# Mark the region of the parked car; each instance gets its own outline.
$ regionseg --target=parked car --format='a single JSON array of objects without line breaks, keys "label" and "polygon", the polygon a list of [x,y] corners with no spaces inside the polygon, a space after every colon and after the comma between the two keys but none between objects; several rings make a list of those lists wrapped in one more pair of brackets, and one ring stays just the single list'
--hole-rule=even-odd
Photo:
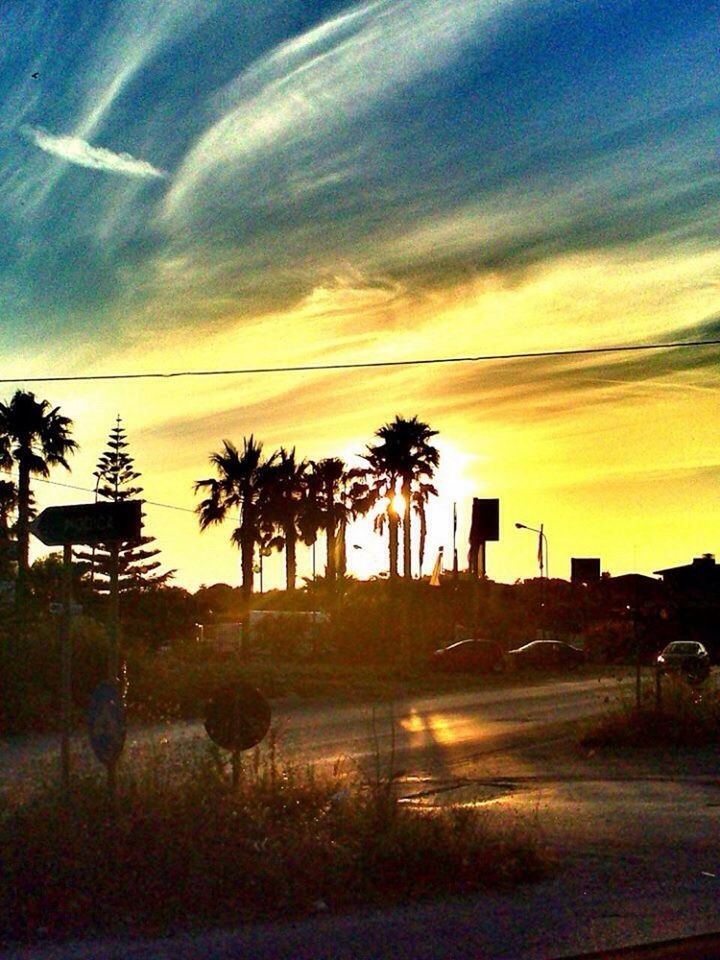
[{"label": "parked car", "polygon": [[585,655],[582,650],[563,641],[555,640],[538,640],[530,642],[519,648],[508,651],[509,661],[517,668],[555,669],[560,668],[572,669],[585,663]]},{"label": "parked car", "polygon": [[431,656],[430,663],[432,668],[446,672],[469,672],[492,673],[501,672],[505,667],[504,655],[501,646],[495,641],[487,639],[479,638],[459,641],[445,648],[436,650]]},{"label": "parked car", "polygon": [[672,673],[681,674],[691,682],[703,682],[710,674],[710,657],[707,650],[701,643],[693,641],[674,641],[667,645],[658,657],[656,663],[657,670],[663,674]]}]

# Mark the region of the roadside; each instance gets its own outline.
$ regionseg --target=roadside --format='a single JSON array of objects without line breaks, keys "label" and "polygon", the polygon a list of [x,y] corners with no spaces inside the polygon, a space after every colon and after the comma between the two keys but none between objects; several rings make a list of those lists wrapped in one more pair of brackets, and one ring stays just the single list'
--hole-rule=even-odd
[{"label": "roadside", "polygon": [[482,758],[461,780],[407,778],[401,782],[402,793],[421,803],[464,803],[481,807],[491,827],[494,817],[533,817],[556,864],[550,878],[518,889],[414,904],[388,911],[368,910],[339,915],[324,914],[291,923],[253,925],[234,931],[184,935],[151,942],[107,941],[10,951],[0,954],[4,960],[184,960],[200,956],[211,960],[250,955],[255,960],[330,960],[411,957],[421,960],[547,960],[714,932],[720,929],[720,788],[715,751],[587,751],[568,738]]}]

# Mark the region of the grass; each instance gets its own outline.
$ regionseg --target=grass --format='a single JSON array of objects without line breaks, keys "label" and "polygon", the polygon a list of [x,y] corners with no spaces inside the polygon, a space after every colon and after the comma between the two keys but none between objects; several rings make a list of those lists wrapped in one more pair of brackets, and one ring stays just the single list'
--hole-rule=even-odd
[{"label": "grass", "polygon": [[663,678],[661,700],[657,704],[654,685],[643,690],[639,708],[634,702],[624,703],[620,709],[612,711],[589,723],[581,737],[581,745],[589,747],[624,746],[640,747],[665,746],[703,746],[720,743],[720,692],[711,681],[699,687],[691,686],[681,678],[671,676]]},{"label": "grass", "polygon": [[115,801],[111,803],[102,780],[92,777],[76,783],[69,799],[50,788],[22,802],[5,801],[0,811],[0,848],[3,852],[0,891],[0,938],[7,942],[109,933],[165,933],[197,927],[235,926],[244,922],[297,916],[322,910],[342,910],[359,904],[388,904],[417,898],[464,893],[531,880],[543,875],[546,865],[537,834],[514,825],[503,831],[485,821],[482,811],[465,809],[419,810],[397,802],[390,776],[365,782],[339,769],[322,778],[311,768],[296,770],[279,764],[273,737],[268,747],[247,756],[234,781],[219,752],[212,750],[178,770],[156,757],[122,772]]}]

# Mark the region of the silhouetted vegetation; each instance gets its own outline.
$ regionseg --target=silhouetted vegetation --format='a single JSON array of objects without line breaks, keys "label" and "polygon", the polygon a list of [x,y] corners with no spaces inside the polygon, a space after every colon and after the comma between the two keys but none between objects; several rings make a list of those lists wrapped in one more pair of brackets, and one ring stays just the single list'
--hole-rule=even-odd
[{"label": "silhouetted vegetation", "polygon": [[104,784],[96,779],[78,783],[70,804],[48,788],[24,802],[0,806],[0,845],[3,851],[3,883],[0,887],[0,938],[7,941],[108,932],[175,932],[198,925],[237,923],[341,909],[360,904],[382,904],[528,882],[541,876],[548,866],[537,835],[515,821],[510,827],[488,821],[478,810],[418,810],[396,802],[391,778],[369,781],[337,771],[324,777],[312,770],[298,771],[278,763],[273,740],[266,751],[257,750],[244,767],[235,789],[217,751],[187,766],[172,767],[155,755],[145,767],[123,768],[115,808],[110,806]]},{"label": "silhouetted vegetation", "polygon": [[[126,433],[118,416],[115,427],[111,431],[108,441],[108,448],[101,456],[94,471],[96,496],[115,503],[138,499],[144,490],[137,482],[142,474],[135,469],[134,458],[129,454]],[[118,551],[118,588],[120,593],[135,592],[159,587],[173,577],[176,571],[158,572],[161,564],[157,559],[161,551],[153,546],[155,538],[145,534],[138,541],[120,543]],[[110,591],[111,568],[111,545],[103,544],[91,549],[75,550],[75,559],[95,591],[106,594]]]}]

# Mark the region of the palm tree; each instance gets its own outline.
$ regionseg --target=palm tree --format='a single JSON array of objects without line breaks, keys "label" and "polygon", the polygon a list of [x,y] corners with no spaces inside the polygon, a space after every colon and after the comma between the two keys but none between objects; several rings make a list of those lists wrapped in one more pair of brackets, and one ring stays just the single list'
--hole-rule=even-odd
[{"label": "palm tree", "polygon": [[211,454],[210,462],[215,468],[218,477],[195,481],[194,492],[208,491],[208,496],[195,508],[199,516],[200,529],[205,530],[209,525],[222,523],[230,511],[238,510],[239,522],[230,539],[239,546],[241,553],[242,585],[243,595],[249,600],[253,590],[253,564],[255,547],[263,535],[263,520],[267,515],[267,507],[269,496],[269,474],[276,457],[275,453],[269,460],[262,460],[262,444],[252,436],[243,439],[243,447],[241,451],[229,440],[223,440],[223,451]]},{"label": "palm tree", "polygon": [[72,420],[60,414],[58,406],[53,408],[48,400],[38,400],[32,392],[18,390],[8,404],[0,403],[0,466],[16,463],[18,471],[18,597],[23,598],[29,563],[29,524],[32,506],[32,494],[30,479],[33,474],[48,478],[51,466],[62,465],[65,469],[70,470],[66,457],[76,451],[78,444],[71,438]]},{"label": "palm tree", "polygon": [[414,511],[418,517],[420,526],[419,534],[418,555],[418,573],[421,578],[424,559],[427,534],[427,524],[426,507],[429,497],[438,495],[437,489],[431,483],[419,483],[412,493],[412,504]]},{"label": "palm tree", "polygon": [[[402,523],[403,533],[403,574],[406,579],[412,578],[411,542],[411,520],[413,493],[425,481],[431,480],[439,463],[439,451],[428,441],[438,433],[416,417],[408,420],[397,415],[393,421],[380,427],[374,435],[382,442],[369,446],[365,458],[369,466],[369,474],[374,478],[377,494],[383,493],[388,502],[386,510],[389,533],[390,577],[394,580],[398,574],[398,529],[400,520],[395,503],[395,496],[400,493],[404,502]],[[425,495],[436,494],[435,488],[430,485]]]},{"label": "palm tree", "polygon": [[308,475],[308,500],[302,525],[306,532],[305,542],[312,543],[318,529],[323,529],[326,537],[326,578],[330,583],[346,573],[345,532],[347,526],[357,513],[355,489],[353,483],[358,471],[348,469],[343,460],[333,457],[310,463],[310,471]]},{"label": "palm tree", "polygon": [[0,578],[7,580],[11,579],[12,563],[14,557],[11,553],[12,545],[17,546],[16,542],[11,539],[15,529],[14,519],[16,515],[18,500],[17,487],[13,480],[1,480],[0,485]]},{"label": "palm tree", "polygon": [[379,505],[383,507],[374,517],[374,530],[383,537],[387,526],[388,532],[389,562],[389,575],[392,580],[396,579],[398,574],[398,535],[400,519],[395,503],[397,491],[398,475],[391,456],[383,444],[372,447],[368,446],[367,451],[363,456],[367,465],[355,487],[357,512],[362,515],[369,513]]},{"label": "palm tree", "polygon": [[306,477],[309,465],[306,461],[296,461],[295,447],[289,452],[282,446],[277,453],[277,459],[268,472],[268,499],[266,517],[271,527],[279,527],[281,536],[270,543],[285,548],[286,570],[286,590],[291,591],[295,590],[297,565],[296,556],[298,538],[305,539],[305,526],[301,524],[301,518],[306,500]]}]

